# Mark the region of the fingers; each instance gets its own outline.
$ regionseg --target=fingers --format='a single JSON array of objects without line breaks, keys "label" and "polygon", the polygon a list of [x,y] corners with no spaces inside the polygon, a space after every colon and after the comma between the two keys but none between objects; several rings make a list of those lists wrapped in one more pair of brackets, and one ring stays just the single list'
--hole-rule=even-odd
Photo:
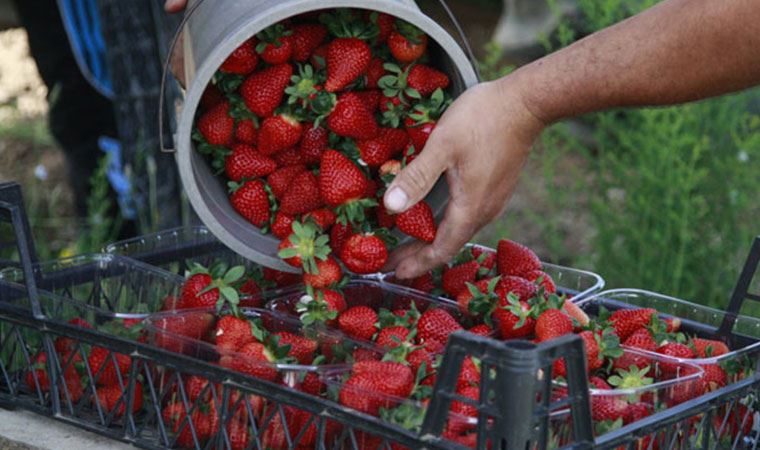
[{"label": "fingers", "polygon": [[397,248],[390,254],[388,260],[383,268],[383,272],[391,272],[395,270],[400,262],[422,249],[426,244],[419,241],[414,241]]},{"label": "fingers", "polygon": [[188,0],[166,0],[164,8],[167,12],[171,13],[175,13],[183,10],[186,6]]},{"label": "fingers", "polygon": [[447,208],[446,215],[439,227],[433,244],[422,247],[416,247],[414,251],[409,251],[393,257],[400,259],[396,267],[396,276],[400,279],[415,278],[434,268],[451,261],[477,230],[477,223],[473,220],[474,215],[466,208],[462,208],[456,202],[452,201]]},{"label": "fingers", "polygon": [[389,187],[384,197],[384,204],[390,213],[401,213],[424,198],[432,188],[445,169],[448,162],[444,155],[445,147],[439,143],[441,134],[436,129],[430,137],[424,151],[397,175]]}]

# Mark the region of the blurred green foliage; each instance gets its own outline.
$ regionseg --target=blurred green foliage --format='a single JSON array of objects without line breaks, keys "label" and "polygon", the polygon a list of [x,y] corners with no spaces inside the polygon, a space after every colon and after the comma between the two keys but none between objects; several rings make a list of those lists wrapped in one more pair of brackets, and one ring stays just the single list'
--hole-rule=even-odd
[{"label": "blurred green foliage", "polygon": [[[543,150],[535,153],[542,163],[545,178],[563,169],[569,154],[583,155],[593,176],[579,176],[574,186],[558,185],[547,178],[548,200],[560,212],[569,196],[584,196],[589,198],[593,255],[571,255],[553,234],[558,232],[552,218],[535,218],[549,244],[555,259],[592,268],[606,278],[608,287],[636,287],[660,292],[719,307],[725,306],[752,240],[760,231],[760,226],[753,220],[760,211],[760,129],[760,92],[756,89],[728,96],[674,107],[630,109],[591,114],[580,120],[590,131],[591,139],[580,139],[577,128],[564,123],[551,127],[542,138]],[[554,35],[547,37],[547,45],[565,46],[578,37],[605,27],[656,3],[652,0],[579,0],[580,19],[564,20]]]}]

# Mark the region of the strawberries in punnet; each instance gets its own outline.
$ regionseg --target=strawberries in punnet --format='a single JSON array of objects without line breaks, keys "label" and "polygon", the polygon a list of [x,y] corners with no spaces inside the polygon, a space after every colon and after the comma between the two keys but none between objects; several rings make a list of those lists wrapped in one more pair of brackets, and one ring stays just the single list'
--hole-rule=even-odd
[{"label": "strawberries in punnet", "polygon": [[251,328],[251,324],[247,320],[230,315],[225,315],[217,323],[214,333],[216,346],[223,350],[231,351],[235,351],[247,343],[255,341]]},{"label": "strawberries in punnet", "polygon": [[542,266],[540,261],[536,254],[528,248],[511,240],[503,239],[498,243],[497,250],[497,267],[500,274],[505,275],[523,276],[537,270],[541,270]]},{"label": "strawberries in punnet", "polygon": [[645,327],[651,320],[652,316],[656,311],[650,308],[644,308],[642,309],[624,309],[618,310],[612,313],[609,318],[609,322],[621,340],[624,341],[632,334],[639,329]]},{"label": "strawberries in punnet", "polygon": [[535,333],[539,342],[550,340],[567,334],[571,334],[573,330],[572,320],[560,310],[556,309],[549,309],[539,315],[536,321],[535,328]]},{"label": "strawberries in punnet", "polygon": [[692,338],[690,345],[693,349],[697,358],[708,358],[717,357],[725,354],[730,351],[727,345],[720,341],[698,338]]},{"label": "strawberries in punnet", "polygon": [[310,286],[316,289],[323,288],[327,288],[334,284],[337,284],[340,280],[342,275],[342,271],[339,265],[333,256],[331,255],[324,260],[317,259],[315,269],[312,273],[306,272],[303,276],[303,282],[308,286]]},{"label": "strawberries in punnet", "polygon": [[373,309],[366,306],[355,306],[346,310],[338,316],[338,320],[339,326],[342,331],[348,335],[359,339],[370,340],[377,330],[375,324],[378,320],[377,314]]}]

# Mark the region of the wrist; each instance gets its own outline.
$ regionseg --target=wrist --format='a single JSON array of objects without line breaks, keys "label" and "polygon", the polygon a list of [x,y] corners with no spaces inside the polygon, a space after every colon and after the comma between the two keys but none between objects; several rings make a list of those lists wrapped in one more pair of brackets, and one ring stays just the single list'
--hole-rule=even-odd
[{"label": "wrist", "polygon": [[533,140],[543,129],[551,123],[546,117],[538,104],[534,103],[529,94],[530,90],[527,84],[525,76],[518,71],[493,82],[496,86],[498,93],[498,97],[502,112],[501,117],[502,123],[513,123],[520,124],[520,129],[524,131],[522,138]]}]

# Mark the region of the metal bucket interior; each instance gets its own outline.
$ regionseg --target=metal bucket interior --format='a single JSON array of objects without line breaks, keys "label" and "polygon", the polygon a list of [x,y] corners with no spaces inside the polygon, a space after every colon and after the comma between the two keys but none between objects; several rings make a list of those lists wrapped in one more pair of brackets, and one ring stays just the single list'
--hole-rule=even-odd
[{"label": "metal bucket interior", "polygon": [[[191,1],[189,7],[192,14],[181,33],[184,46],[183,57],[184,74],[187,88],[183,105],[179,106],[177,133],[175,138],[177,163],[184,188],[193,207],[200,218],[216,237],[233,250],[248,259],[269,267],[292,272],[294,268],[284,263],[277,255],[278,238],[266,235],[237,213],[230,204],[226,187],[214,174],[202,155],[195,151],[191,138],[196,110],[203,92],[218,68],[230,53],[250,37],[264,29],[285,19],[311,11],[344,7],[380,11],[395,16],[416,26],[429,36],[429,52],[434,65],[448,74],[451,80],[449,92],[455,97],[478,81],[476,73],[466,55],[454,39],[440,26],[421,12],[414,2],[409,0],[373,0],[357,1],[339,0],[251,1],[231,0]],[[443,214],[448,198],[448,189],[442,177],[426,199],[438,219]],[[193,11],[193,5],[202,2]],[[406,236],[399,235],[403,242]]]}]

